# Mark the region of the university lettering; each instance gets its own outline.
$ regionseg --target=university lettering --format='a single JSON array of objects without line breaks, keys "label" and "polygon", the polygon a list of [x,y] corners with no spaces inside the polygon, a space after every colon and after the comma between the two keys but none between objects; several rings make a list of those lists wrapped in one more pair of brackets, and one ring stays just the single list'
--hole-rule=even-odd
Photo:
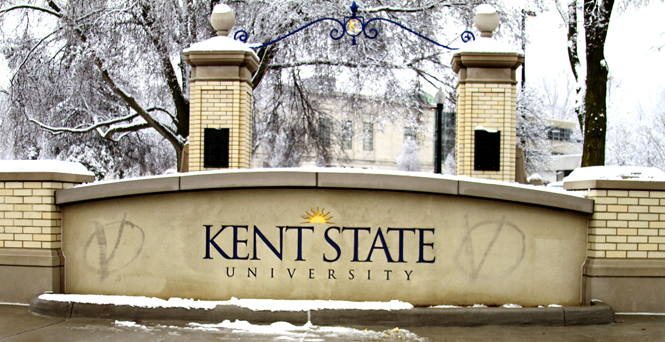
[{"label": "university lettering", "polygon": [[[261,257],[274,257],[280,260],[284,259],[284,248],[295,248],[296,254],[294,261],[307,261],[307,258],[320,257],[315,255],[306,255],[303,246],[305,239],[310,243],[315,239],[322,239],[329,248],[321,252],[320,256],[324,262],[333,263],[344,257],[351,262],[364,263],[384,260],[388,263],[405,263],[409,262],[424,263],[435,263],[433,238],[436,230],[429,228],[388,228],[384,230],[380,227],[375,229],[368,227],[328,227],[320,237],[312,226],[276,226],[279,238],[273,238],[272,242],[261,229],[255,226],[251,229],[246,225],[224,225],[217,229],[210,225],[204,225],[205,233],[205,255],[203,259],[212,259],[217,256],[230,260],[261,260],[257,246],[265,246],[270,253]],[[415,248],[418,252],[418,260],[406,260],[405,253],[405,247],[411,249]],[[346,250],[342,249],[340,242],[345,234],[350,234],[353,242]],[[284,236],[295,234],[295,246],[284,246]],[[389,244],[387,240],[387,236],[397,236],[397,243]],[[361,248],[361,240],[372,241],[369,247]],[[225,245],[226,250],[219,245]],[[387,279],[391,274],[387,273]]]}]

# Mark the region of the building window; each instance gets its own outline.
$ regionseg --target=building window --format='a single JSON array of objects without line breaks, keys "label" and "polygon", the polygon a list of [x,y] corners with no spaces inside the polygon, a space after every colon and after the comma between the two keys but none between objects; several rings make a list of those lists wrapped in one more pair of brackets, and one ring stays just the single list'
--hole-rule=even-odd
[{"label": "building window", "polygon": [[319,140],[321,147],[325,148],[330,146],[330,140],[331,122],[330,118],[320,118],[319,121]]},{"label": "building window", "polygon": [[405,127],[404,130],[404,142],[411,141],[416,141],[416,129],[413,127]]},{"label": "building window", "polygon": [[345,121],[342,128],[342,149],[352,149],[353,127],[353,125],[352,121]]},{"label": "building window", "polygon": [[373,123],[364,122],[363,133],[363,149],[366,151],[372,151],[373,149]]},{"label": "building window", "polygon": [[570,129],[561,128],[555,127],[551,127],[548,131],[548,138],[549,140],[558,141],[571,141],[572,130]]}]

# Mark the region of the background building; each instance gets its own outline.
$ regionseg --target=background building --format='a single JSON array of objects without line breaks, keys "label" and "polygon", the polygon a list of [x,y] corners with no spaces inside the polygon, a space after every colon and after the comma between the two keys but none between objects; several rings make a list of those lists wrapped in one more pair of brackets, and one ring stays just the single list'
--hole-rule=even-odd
[{"label": "background building", "polygon": [[582,148],[583,141],[578,122],[572,121],[568,121],[548,119],[548,129],[547,136],[552,156],[551,169],[540,172],[544,183],[549,183],[561,181],[575,169],[581,166]]},{"label": "background building", "polygon": [[[361,116],[346,115],[343,103],[328,100],[324,106],[326,114],[318,118],[318,126],[319,135],[317,143],[324,147],[332,150],[336,161],[330,166],[370,169],[377,169],[434,172],[434,140],[435,106],[432,96],[422,94],[418,102],[421,103],[419,110],[404,108],[404,112],[409,111],[416,115],[391,115],[381,114]],[[454,158],[454,114],[449,112],[444,112],[444,127],[445,136],[442,143],[444,147],[444,157]],[[266,150],[261,146],[253,155],[251,168],[270,167]],[[303,156],[301,166],[319,166],[317,155]],[[367,100],[368,108],[372,107],[371,101]],[[454,173],[454,168],[448,172]]]}]

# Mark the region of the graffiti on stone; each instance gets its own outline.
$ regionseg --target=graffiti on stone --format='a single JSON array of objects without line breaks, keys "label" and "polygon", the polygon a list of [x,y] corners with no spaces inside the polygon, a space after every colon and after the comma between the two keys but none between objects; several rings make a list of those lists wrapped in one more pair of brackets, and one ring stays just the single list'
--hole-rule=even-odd
[{"label": "graffiti on stone", "polygon": [[470,227],[468,215],[465,219],[465,234],[459,247],[455,260],[456,266],[474,280],[480,276],[485,277],[499,277],[506,276],[517,268],[525,257],[525,235],[520,228],[513,223],[506,220],[505,216],[498,220],[489,220],[480,222]]},{"label": "graffiti on stone", "polygon": [[127,220],[126,221],[126,213],[121,220],[103,224],[96,221],[92,223],[93,231],[86,243],[84,253],[84,258],[90,268],[99,273],[102,281],[106,280],[110,274],[126,267],[139,257],[142,251],[145,240],[145,234],[142,228]]}]

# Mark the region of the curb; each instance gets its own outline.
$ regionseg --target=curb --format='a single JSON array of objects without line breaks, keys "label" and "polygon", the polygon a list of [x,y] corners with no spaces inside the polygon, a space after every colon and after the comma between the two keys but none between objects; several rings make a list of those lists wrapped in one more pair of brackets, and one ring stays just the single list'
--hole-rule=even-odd
[{"label": "curb", "polygon": [[409,310],[339,310],[287,311],[256,311],[232,305],[219,305],[212,309],[160,308],[148,308],[125,305],[107,305],[50,301],[36,298],[31,301],[29,311],[35,314],[47,316],[69,318],[95,318],[134,321],[165,320],[187,321],[205,323],[217,323],[226,320],[243,320],[255,324],[269,324],[280,321],[287,322],[296,325],[305,325],[309,320],[312,324],[320,326],[353,326],[424,327],[433,326],[440,327],[449,326],[470,327],[491,325],[504,326],[562,326],[608,324],[614,322],[614,310],[608,305],[601,302],[592,302],[592,306],[548,308],[416,308]]}]

